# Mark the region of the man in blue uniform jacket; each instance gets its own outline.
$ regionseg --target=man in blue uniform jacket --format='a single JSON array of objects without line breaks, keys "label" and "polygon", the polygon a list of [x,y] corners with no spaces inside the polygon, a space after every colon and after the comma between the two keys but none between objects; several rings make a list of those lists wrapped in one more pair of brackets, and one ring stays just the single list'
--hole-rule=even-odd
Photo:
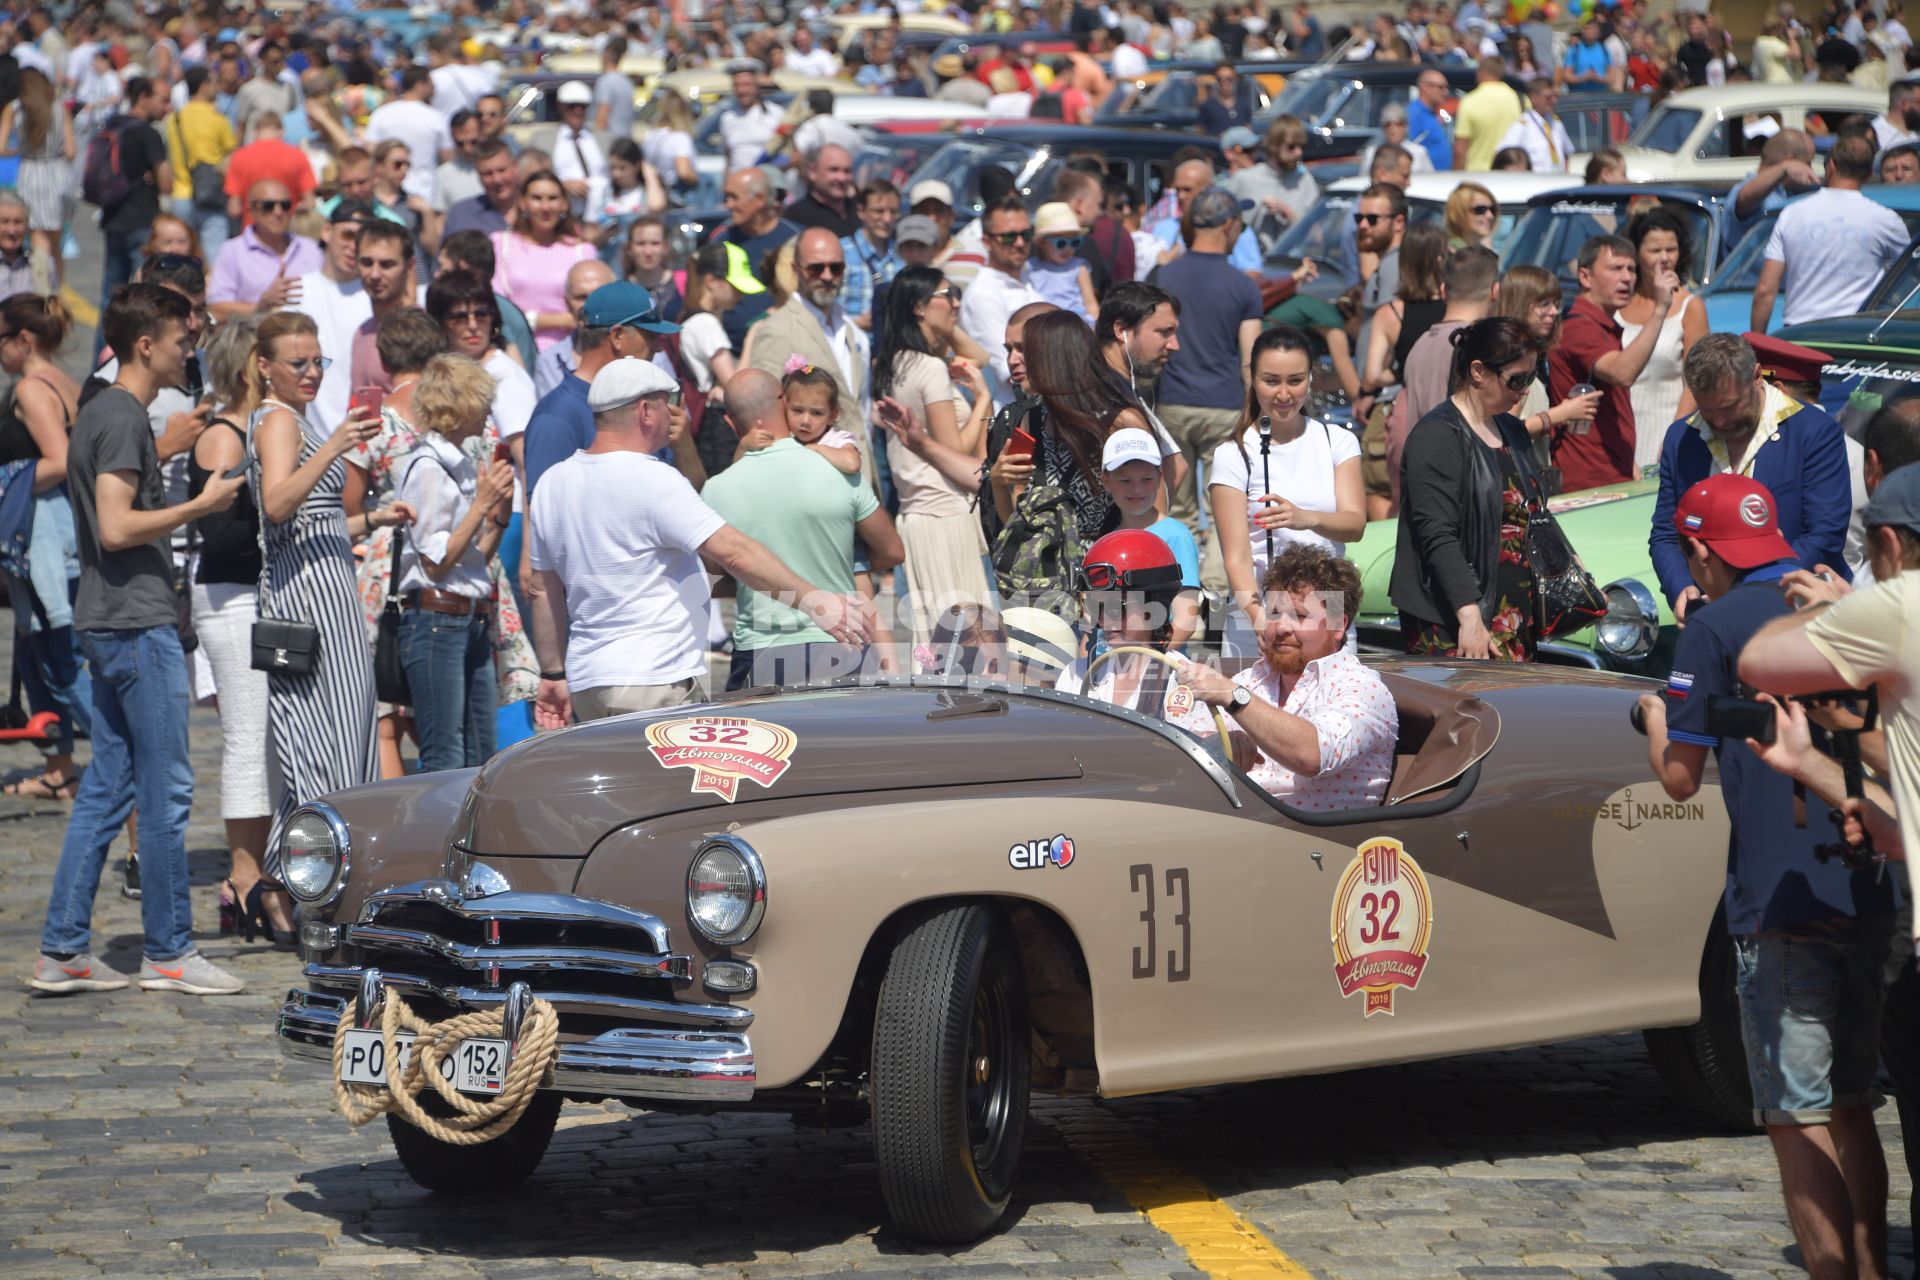
[{"label": "man in blue uniform jacket", "polygon": [[1787,539],[1799,565],[1810,570],[1822,564],[1850,578],[1843,553],[1852,507],[1852,489],[1842,428],[1823,409],[1796,400],[1763,378],[1755,343],[1768,344],[1769,364],[1781,381],[1817,383],[1822,355],[1801,349],[1801,361],[1817,361],[1809,371],[1796,368],[1792,355],[1774,350],[1777,341],[1756,335],[1708,334],[1686,356],[1682,374],[1699,410],[1669,426],[1659,458],[1659,487],[1649,544],[1652,565],[1678,618],[1701,592],[1694,582],[1673,521],[1678,497],[1708,476],[1734,471],[1762,484],[1774,495],[1779,530]]}]

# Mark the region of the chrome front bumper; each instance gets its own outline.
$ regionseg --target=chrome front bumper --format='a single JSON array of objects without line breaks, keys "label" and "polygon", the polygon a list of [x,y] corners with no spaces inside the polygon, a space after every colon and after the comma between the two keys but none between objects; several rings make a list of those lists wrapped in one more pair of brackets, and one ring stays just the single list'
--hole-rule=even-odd
[{"label": "chrome front bumper", "polygon": [[[745,1032],[674,1031],[646,1028],[616,1028],[583,1042],[561,1043],[551,1090],[632,1098],[655,1098],[719,1102],[742,1102],[751,1099],[758,1079],[750,1042]],[[279,1011],[276,1030],[285,1056],[331,1065],[333,1042],[346,997],[293,988]]]}]

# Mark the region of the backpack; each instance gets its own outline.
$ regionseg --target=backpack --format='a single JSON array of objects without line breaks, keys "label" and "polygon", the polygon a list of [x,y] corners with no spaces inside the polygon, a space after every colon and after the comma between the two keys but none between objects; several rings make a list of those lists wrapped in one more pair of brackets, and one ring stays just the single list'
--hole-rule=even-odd
[{"label": "backpack", "polygon": [[135,181],[125,170],[121,153],[122,141],[126,132],[135,122],[132,117],[122,114],[111,117],[89,141],[83,167],[82,194],[85,200],[102,209],[114,208],[125,202],[134,191]]},{"label": "backpack", "polygon": [[1078,516],[1072,498],[1058,485],[1036,481],[1024,490],[1011,516],[993,544],[992,559],[998,590],[1005,603],[1046,609],[1070,620],[1078,615],[1076,584],[1077,571],[1084,552],[1078,532]]}]

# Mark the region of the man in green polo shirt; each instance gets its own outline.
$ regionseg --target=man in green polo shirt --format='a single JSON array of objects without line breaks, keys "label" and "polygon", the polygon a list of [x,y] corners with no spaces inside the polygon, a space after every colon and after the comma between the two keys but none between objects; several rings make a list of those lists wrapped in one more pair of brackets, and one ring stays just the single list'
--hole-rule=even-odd
[{"label": "man in green polo shirt", "polygon": [[[821,454],[791,438],[779,381],[764,371],[744,369],[725,383],[726,414],[742,440],[758,429],[772,438],[772,445],[748,453],[706,484],[700,496],[729,523],[767,547],[797,574],[824,590],[853,596],[853,555],[855,534],[867,545],[876,577],[882,577],[905,556],[891,520],[867,485],[853,483]],[[763,684],[797,684],[844,674],[857,668],[862,656],[839,645],[800,611],[741,584],[728,690]]]}]

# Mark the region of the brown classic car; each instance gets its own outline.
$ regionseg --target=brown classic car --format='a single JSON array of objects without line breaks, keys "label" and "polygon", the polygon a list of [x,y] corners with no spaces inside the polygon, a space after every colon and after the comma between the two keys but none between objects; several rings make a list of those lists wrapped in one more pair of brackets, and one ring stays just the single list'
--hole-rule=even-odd
[{"label": "brown classic car", "polygon": [[[708,705],[587,723],[507,748],[482,769],[428,774],[346,791],[304,808],[282,848],[302,913],[305,986],[288,993],[277,1030],[291,1056],[328,1062],[346,1002],[398,991],[427,1020],[547,1000],[559,1013],[559,1048],[548,1088],[503,1137],[459,1147],[389,1115],[398,1156],[414,1179],[438,1191],[495,1190],[528,1176],[546,1147],[562,1099],[623,1099],[642,1109],[740,1107],[872,1126],[879,1178],[896,1228],[929,1242],[964,1242],[996,1224],[1015,1185],[1030,1092],[1116,1096],[1398,1062],[1638,1029],[1681,1098],[1724,1125],[1749,1123],[1727,944],[1718,920],[1728,828],[1715,790],[1674,805],[1651,780],[1627,711],[1644,680],[1558,669],[1385,660],[1377,666],[1399,706],[1398,759],[1385,805],[1337,813],[1301,813],[1267,795],[1204,741],[1161,720],[1062,693],[912,679],[748,692]],[[456,1088],[499,1088],[479,1070]]]}]

